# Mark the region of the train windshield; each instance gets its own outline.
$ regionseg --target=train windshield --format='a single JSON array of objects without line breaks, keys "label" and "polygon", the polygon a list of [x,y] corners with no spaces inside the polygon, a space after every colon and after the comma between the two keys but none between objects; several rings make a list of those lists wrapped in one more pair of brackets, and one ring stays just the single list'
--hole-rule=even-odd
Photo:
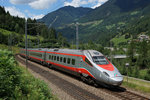
[{"label": "train windshield", "polygon": [[109,64],[109,63],[105,57],[103,56],[95,56],[94,55],[93,60],[96,64],[101,65]]}]

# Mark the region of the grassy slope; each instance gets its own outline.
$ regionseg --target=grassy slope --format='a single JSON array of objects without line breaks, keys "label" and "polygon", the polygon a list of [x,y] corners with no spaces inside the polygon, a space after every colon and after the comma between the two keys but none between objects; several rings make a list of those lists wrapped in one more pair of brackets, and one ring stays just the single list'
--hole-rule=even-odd
[{"label": "grassy slope", "polygon": [[19,52],[19,50],[20,48],[16,46],[9,47],[9,46],[2,44],[0,44],[0,49],[4,50],[5,49],[11,49],[11,47],[14,54],[20,53]]},{"label": "grassy slope", "polygon": [[131,41],[131,38],[125,39],[125,35],[119,36],[117,35],[116,37],[111,40],[114,44],[114,46],[118,47],[120,43],[124,43],[122,42],[127,43],[130,39]]},{"label": "grassy slope", "polygon": [[[124,82],[123,82],[123,86],[136,90],[136,91],[144,92],[144,93],[150,93],[150,82],[147,82],[146,81],[145,82],[141,80],[136,80],[137,79],[129,78],[127,79],[127,77],[124,77]],[[127,80],[129,80],[127,81]]]},{"label": "grassy slope", "polygon": [[[11,34],[16,34],[14,35],[18,36],[21,34],[14,32],[10,31],[0,28],[0,32],[6,36],[9,36]],[[36,40],[38,38],[35,36],[28,35],[28,39],[29,38],[32,40]],[[41,37],[39,37],[42,42],[43,38],[44,37],[39,36]],[[25,35],[23,35],[23,41],[25,39]]]}]

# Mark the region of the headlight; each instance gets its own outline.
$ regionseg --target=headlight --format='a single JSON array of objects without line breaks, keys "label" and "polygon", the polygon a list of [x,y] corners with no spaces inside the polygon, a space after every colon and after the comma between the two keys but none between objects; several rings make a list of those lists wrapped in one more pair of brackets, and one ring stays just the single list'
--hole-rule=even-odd
[{"label": "headlight", "polygon": [[104,72],[103,71],[104,75],[107,75],[105,76],[110,77],[108,73]]}]

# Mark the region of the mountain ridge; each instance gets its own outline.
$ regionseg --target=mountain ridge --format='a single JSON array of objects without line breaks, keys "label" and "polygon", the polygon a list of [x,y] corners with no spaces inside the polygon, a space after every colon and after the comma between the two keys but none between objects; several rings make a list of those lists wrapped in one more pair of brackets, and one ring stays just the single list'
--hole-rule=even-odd
[{"label": "mountain ridge", "polygon": [[89,8],[77,7],[77,8],[71,6],[67,6],[60,8],[57,10],[53,12],[49,13],[42,18],[37,21],[44,22],[48,27],[50,23],[51,24],[56,17],[57,15],[58,17],[54,24],[53,23],[53,27],[57,27],[63,25],[68,24],[73,22],[79,18],[83,16],[88,12],[93,9]]},{"label": "mountain ridge", "polygon": [[[109,0],[101,6],[94,9],[89,10],[87,13],[82,16],[79,17],[75,20],[71,21],[68,23],[61,25],[58,26],[60,27],[55,27],[57,30],[63,33],[63,36],[67,37],[69,41],[75,41],[75,33],[76,29],[74,24],[72,23],[77,22],[79,22],[79,36],[81,40],[81,42],[87,42],[87,40],[91,40],[104,45],[109,44],[109,41],[114,37],[120,33],[123,34],[125,34],[129,32],[134,35],[139,34],[143,32],[144,28],[142,25],[143,24],[147,24],[149,23],[145,22],[146,19],[144,18],[148,18],[149,15],[150,17],[150,0],[144,0],[146,1],[140,0],[131,0],[133,1],[127,0]],[[137,26],[142,29],[140,31],[136,31],[138,30],[134,24],[136,21],[137,20],[141,19],[139,23],[143,23],[139,25],[141,26]],[[133,32],[131,28],[130,30],[130,26],[134,26],[134,30]],[[90,24],[85,24],[87,23],[92,23]],[[148,30],[150,29],[148,28],[147,28]]]}]

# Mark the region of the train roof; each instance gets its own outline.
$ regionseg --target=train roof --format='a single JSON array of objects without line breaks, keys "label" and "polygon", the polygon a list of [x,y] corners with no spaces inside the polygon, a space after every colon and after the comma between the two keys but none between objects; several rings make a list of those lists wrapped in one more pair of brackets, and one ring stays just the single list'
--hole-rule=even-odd
[{"label": "train roof", "polygon": [[54,48],[48,49],[50,48],[28,48],[28,50],[37,50],[41,51],[54,52],[64,53],[73,54],[83,55],[83,50],[69,49],[64,49]]},{"label": "train roof", "polygon": [[102,53],[95,50],[83,50],[69,49],[64,49],[54,48],[48,49],[50,48],[28,48],[28,50],[37,50],[41,51],[54,52],[64,53],[73,54],[84,55],[84,53],[90,53],[91,56],[103,56],[103,54]]}]

